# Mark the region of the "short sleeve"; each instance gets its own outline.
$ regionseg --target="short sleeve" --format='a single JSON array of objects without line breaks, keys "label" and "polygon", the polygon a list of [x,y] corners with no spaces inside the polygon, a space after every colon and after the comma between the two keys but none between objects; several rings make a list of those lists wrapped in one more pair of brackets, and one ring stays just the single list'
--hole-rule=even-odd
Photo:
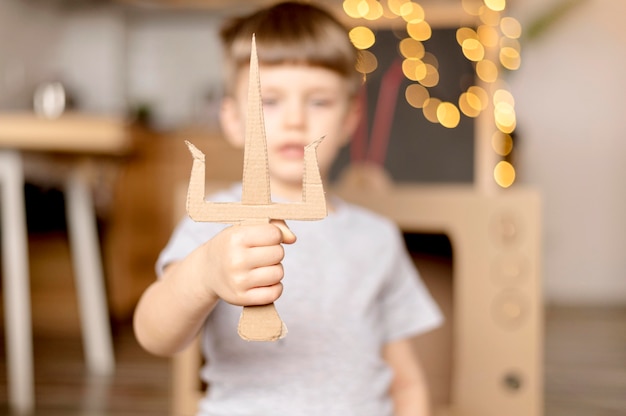
[{"label": "short sleeve", "polygon": [[[182,260],[198,247],[210,239],[222,230],[228,225],[210,222],[196,222],[188,217],[184,217],[178,224],[174,230],[168,242],[158,257],[155,267],[157,276],[161,276],[165,267],[172,262]],[[207,200],[218,202],[233,202],[241,193],[241,184],[235,184],[230,188],[216,193],[210,196]]]},{"label": "short sleeve", "polygon": [[189,218],[185,218],[178,224],[168,242],[158,257],[155,267],[157,276],[161,276],[165,267],[172,262],[182,260],[198,247],[210,239],[227,226],[215,223],[201,223],[195,222]]}]

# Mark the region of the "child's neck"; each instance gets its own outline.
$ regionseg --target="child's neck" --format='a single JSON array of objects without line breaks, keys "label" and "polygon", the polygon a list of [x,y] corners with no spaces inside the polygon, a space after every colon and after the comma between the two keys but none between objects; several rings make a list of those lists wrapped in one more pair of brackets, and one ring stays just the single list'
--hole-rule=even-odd
[{"label": "child's neck", "polygon": [[293,185],[271,181],[270,185],[273,197],[277,198],[291,202],[300,202],[302,199],[302,185]]},{"label": "child's neck", "polygon": [[[297,185],[291,186],[288,184],[271,182],[272,197],[285,201],[294,202],[302,202],[302,185]],[[326,205],[327,204],[328,211],[332,211],[332,207],[330,206],[330,202],[327,197]]]}]

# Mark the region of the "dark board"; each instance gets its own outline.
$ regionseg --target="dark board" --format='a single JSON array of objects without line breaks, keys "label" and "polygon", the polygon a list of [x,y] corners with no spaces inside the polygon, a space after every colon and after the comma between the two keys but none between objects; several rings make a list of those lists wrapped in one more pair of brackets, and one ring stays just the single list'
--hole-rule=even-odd
[{"label": "dark board", "polygon": [[[439,183],[471,183],[473,179],[474,145],[474,120],[461,114],[461,119],[457,128],[451,129],[432,123],[425,118],[421,110],[411,106],[406,102],[404,91],[413,81],[403,78],[397,98],[390,137],[384,165],[387,171],[396,182]],[[464,57],[456,39],[456,29],[433,29],[432,38],[425,42],[426,51],[435,55],[439,62],[440,81],[438,85],[429,89],[431,96],[458,104],[458,96],[474,83],[474,70],[472,64]],[[369,50],[376,55],[379,64],[377,70],[368,75],[366,87],[368,110],[368,124],[370,132],[382,77],[396,59],[402,58],[398,49],[399,38],[390,30],[377,30],[376,35],[377,41]],[[331,179],[335,179],[341,171],[350,161],[350,150],[346,147],[341,153],[331,173]]]}]

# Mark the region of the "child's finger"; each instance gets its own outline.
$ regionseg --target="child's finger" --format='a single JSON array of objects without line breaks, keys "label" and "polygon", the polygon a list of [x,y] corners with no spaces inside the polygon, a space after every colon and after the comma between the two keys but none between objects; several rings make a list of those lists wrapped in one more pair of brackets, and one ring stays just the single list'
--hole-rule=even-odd
[{"label": "child's finger", "polygon": [[287,225],[284,220],[272,220],[269,222],[279,228],[282,234],[282,242],[286,244],[292,244],[296,242],[296,237],[294,233],[290,229]]},{"label": "child's finger", "polygon": [[245,306],[260,305],[264,305],[275,302],[281,295],[283,290],[283,287],[282,283],[278,283],[270,286],[258,287],[254,288],[249,291],[246,295],[246,299]]},{"label": "child's finger", "polygon": [[283,239],[283,233],[280,228],[272,224],[267,223],[265,224],[261,224],[237,226],[233,228],[234,231],[237,237],[234,241],[235,243],[239,242],[245,247],[258,247],[276,245],[280,244]]},{"label": "child's finger", "polygon": [[282,264],[274,264],[276,265],[262,267],[251,270],[248,276],[247,284],[251,285],[249,289],[276,285],[281,282],[284,276],[284,270]]},{"label": "child's finger", "polygon": [[271,246],[264,246],[248,248],[244,253],[245,257],[242,263],[246,268],[253,268],[269,266],[280,263],[284,257],[284,248],[279,245],[273,245]]}]

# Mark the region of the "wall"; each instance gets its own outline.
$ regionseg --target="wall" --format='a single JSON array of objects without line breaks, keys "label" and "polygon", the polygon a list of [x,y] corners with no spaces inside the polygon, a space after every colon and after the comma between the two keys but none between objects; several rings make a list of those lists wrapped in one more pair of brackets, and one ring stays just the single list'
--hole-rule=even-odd
[{"label": "wall", "polygon": [[42,76],[43,70],[40,63],[48,60],[52,52],[42,42],[42,38],[54,44],[60,36],[60,27],[58,15],[46,7],[34,8],[25,2],[9,0],[0,3],[0,108],[21,108],[29,106],[33,86]]},{"label": "wall", "polygon": [[216,37],[218,14],[205,11],[186,11],[178,12],[128,8],[115,3],[93,3],[31,2],[16,0],[7,0],[0,3],[0,109],[30,109],[34,88],[42,81],[61,80],[75,100],[78,109],[89,112],[115,114],[125,114],[140,105],[149,105],[154,116],[154,127],[161,129],[172,129],[185,124],[206,120],[206,106],[212,104],[206,96],[219,94],[215,87],[220,84],[220,52]]},{"label": "wall", "polygon": [[[622,21],[626,13],[626,3],[609,0],[588,0],[572,10],[534,41],[524,43],[522,67],[510,80],[516,99],[518,118],[520,183],[533,185],[541,190],[544,202],[544,261],[545,291],[547,300],[554,303],[607,304],[626,303],[626,194],[626,141],[623,136],[626,105],[624,98],[626,91],[626,29]],[[513,12],[526,25],[557,1],[528,0],[516,2]]]},{"label": "wall", "polygon": [[62,13],[61,37],[53,48],[54,55],[48,63],[50,72],[60,74],[75,92],[77,103],[83,111],[102,113],[123,113],[126,105],[125,98],[126,55],[124,46],[126,27],[124,13],[119,7],[92,7],[83,9]]},{"label": "wall", "polygon": [[99,6],[78,6],[68,7],[52,2],[33,2],[14,0],[5,0],[0,5],[0,109],[22,109],[31,107],[31,100],[35,87],[41,82],[59,80],[63,82],[81,110],[92,112],[116,113],[124,110],[125,51],[124,47],[125,27],[124,15],[119,7],[109,5]]},{"label": "wall", "polygon": [[154,116],[155,127],[162,129],[170,129],[185,124],[193,123],[198,124],[210,122],[210,110],[211,100],[220,96],[219,88],[221,77],[221,55],[217,35],[219,15],[205,11],[187,12],[143,11],[129,12],[128,24],[127,77],[127,88],[128,98],[130,106],[149,105]]}]

